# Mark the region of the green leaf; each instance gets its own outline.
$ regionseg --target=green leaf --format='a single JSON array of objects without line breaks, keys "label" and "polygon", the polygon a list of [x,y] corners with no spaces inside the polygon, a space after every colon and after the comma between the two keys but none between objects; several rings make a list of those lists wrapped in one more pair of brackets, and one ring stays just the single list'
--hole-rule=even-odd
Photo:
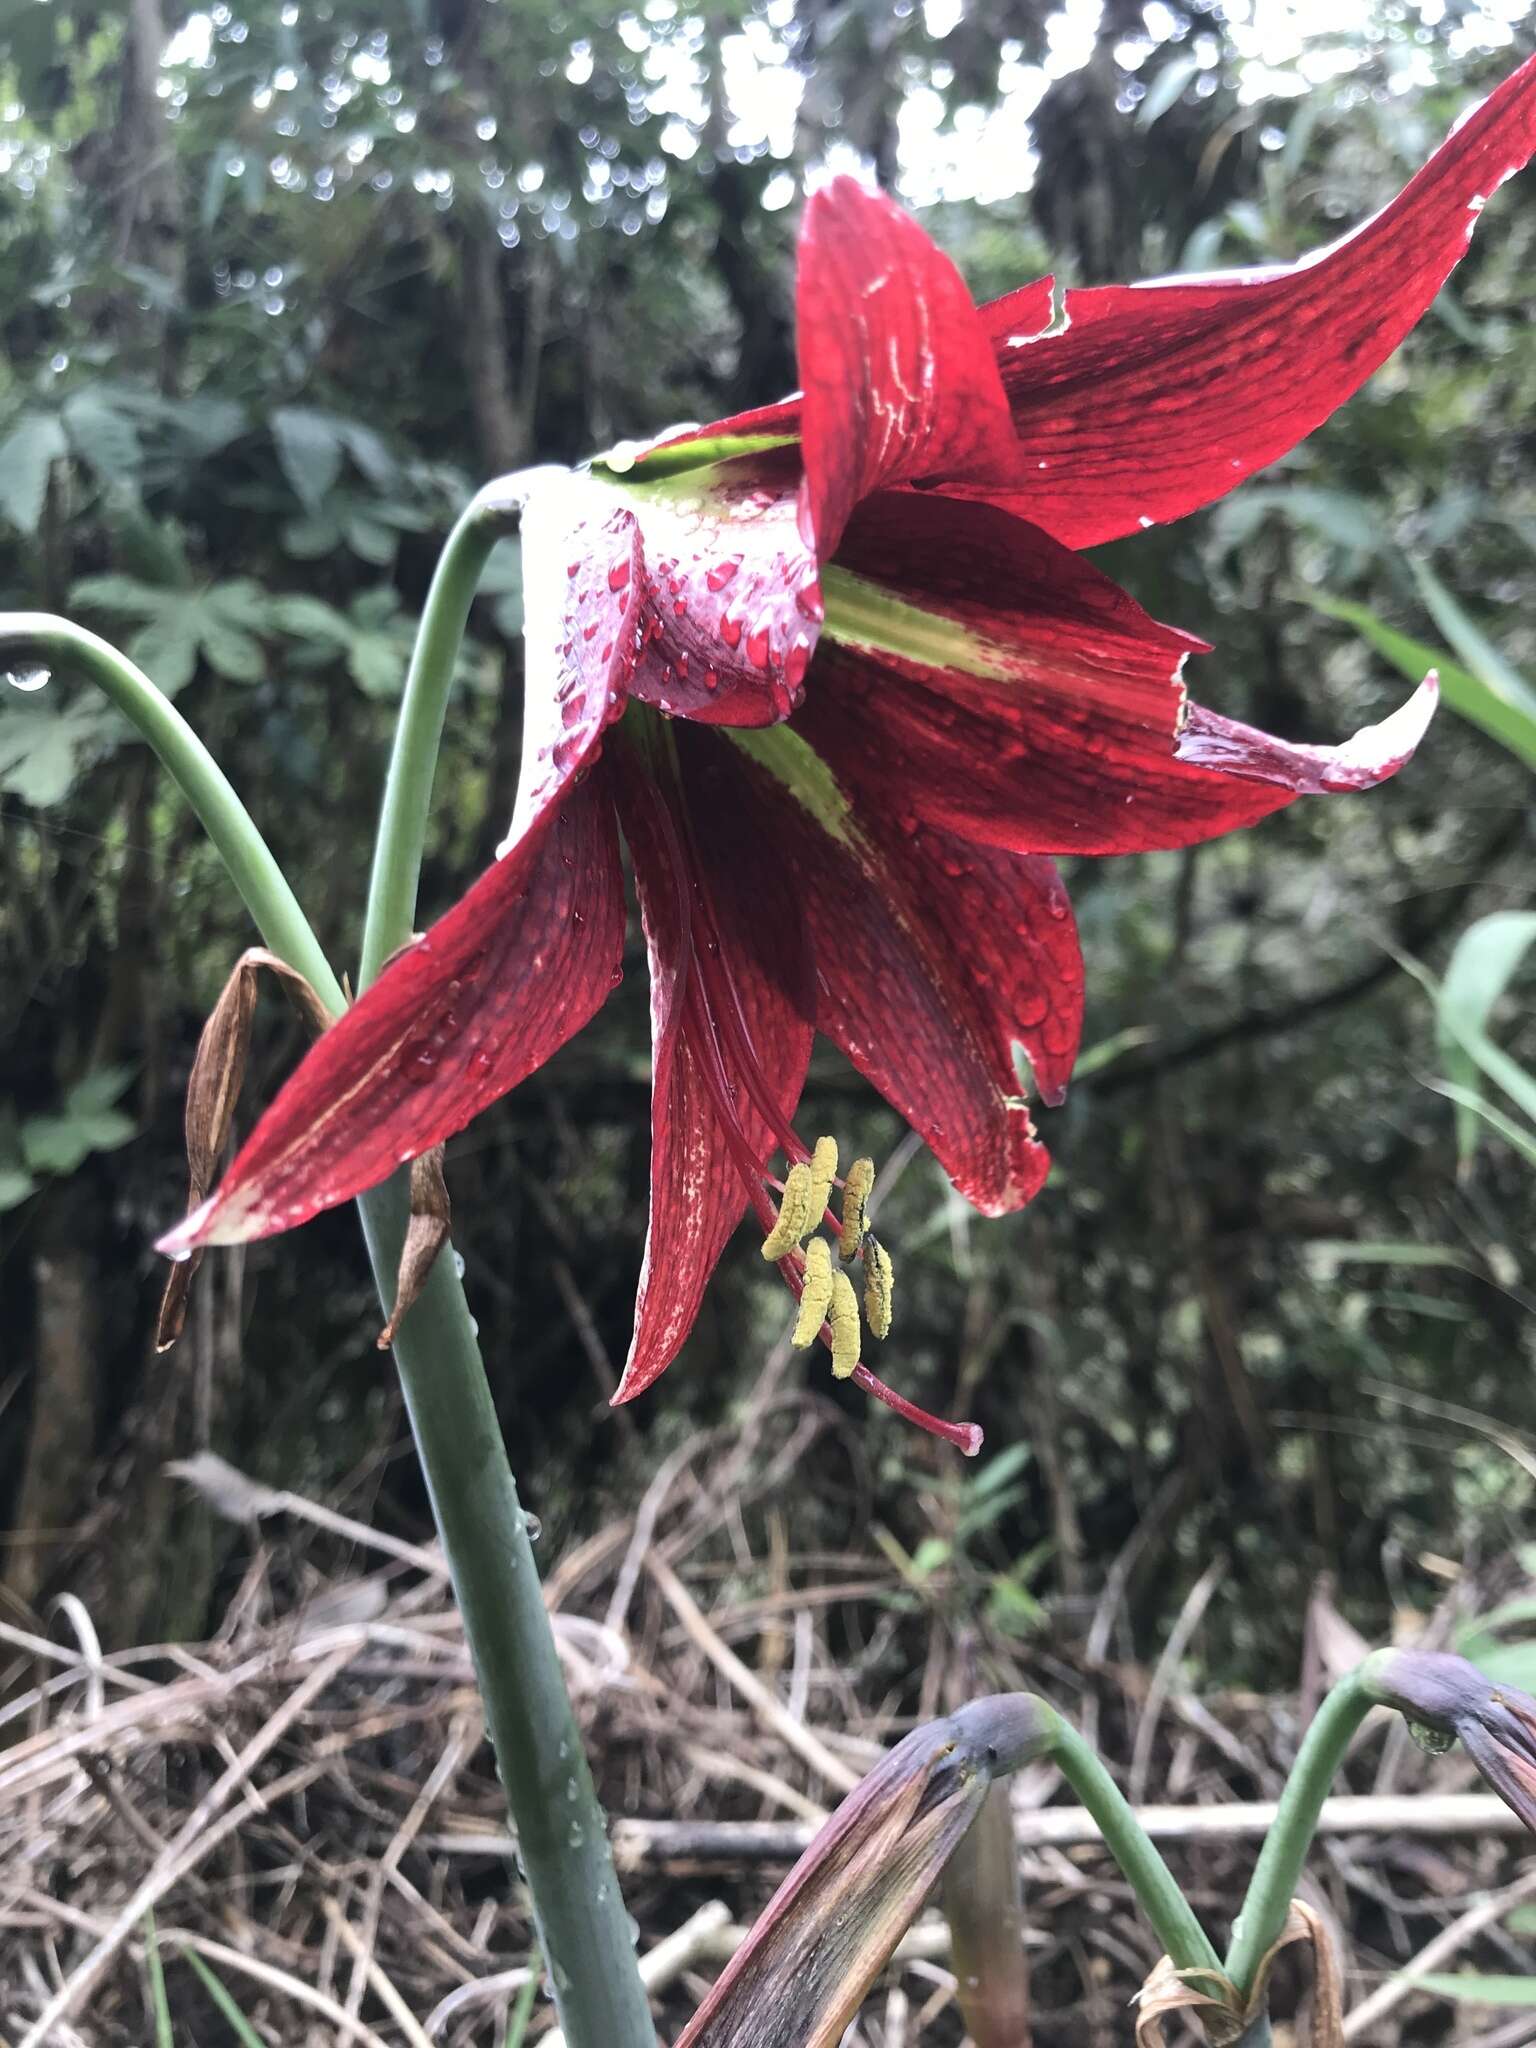
[{"label": "green leaf", "polygon": [[272,600],[265,588],[252,577],[239,577],[222,581],[212,586],[207,594],[208,603],[223,619],[258,633],[266,631],[271,623]]},{"label": "green leaf", "polygon": [[1425,561],[1409,555],[1408,563],[1428,610],[1462,662],[1499,700],[1536,722],[1536,694],[1517,671],[1501,655]]},{"label": "green leaf", "polygon": [[1449,1082],[1429,1082],[1431,1088],[1451,1101],[1475,1119],[1485,1123],[1523,1155],[1530,1164],[1536,1165],[1536,1136],[1474,1091]]},{"label": "green leaf", "polygon": [[1123,1053],[1155,1040],[1157,1034],[1152,1026],[1129,1026],[1094,1044],[1080,1054],[1073,1068],[1073,1079],[1080,1080],[1107,1067]]},{"label": "green leaf", "polygon": [[211,599],[199,611],[197,625],[198,636],[203,652],[211,667],[230,680],[245,683],[256,682],[264,674],[266,665],[260,643],[241,627],[231,623],[221,615],[216,603]]},{"label": "green leaf", "polygon": [[65,1096],[66,1109],[73,1115],[89,1115],[111,1108],[120,1098],[133,1079],[135,1069],[129,1064],[118,1063],[93,1068],[70,1085]]},{"label": "green leaf", "polygon": [[173,2026],[152,1909],[147,1910],[143,1922],[146,1966],[155,2034],[155,2048],[174,2048]]},{"label": "green leaf", "polygon": [[93,1153],[116,1149],[137,1134],[135,1121],[120,1111],[108,1110],[86,1115],[41,1116],[26,1119],[21,1126],[21,1145],[26,1166],[35,1174],[66,1175],[73,1172]]},{"label": "green leaf", "polygon": [[1536,771],[1536,718],[1497,694],[1468,669],[1455,662],[1442,650],[1413,638],[1388,625],[1365,605],[1297,587],[1290,594],[1315,609],[1353,627],[1406,678],[1416,684],[1433,668],[1438,670],[1444,702],[1457,714],[1477,726]]},{"label": "green leaf", "polygon": [[[1483,1074],[1513,1100],[1532,1120],[1536,1122],[1536,1078],[1481,1031],[1462,1023],[1453,1013],[1445,1018],[1447,1028]],[[1421,981],[1439,1005],[1439,989],[1433,977],[1418,963],[1398,954],[1401,963]]]},{"label": "green leaf", "polygon": [[1482,1269],[1471,1256],[1452,1246],[1393,1240],[1319,1239],[1308,1240],[1304,1248],[1308,1264],[1321,1272],[1335,1272],[1340,1265],[1354,1263],[1395,1265],[1422,1268],[1448,1268],[1477,1273]]},{"label": "green leaf", "polygon": [[249,423],[245,408],[233,400],[203,395],[171,401],[168,413],[169,422],[195,458],[205,458],[221,451],[245,431]]},{"label": "green leaf", "polygon": [[398,547],[398,533],[379,519],[357,512],[345,521],[345,534],[348,545],[360,559],[374,566],[383,567],[392,563]]},{"label": "green leaf", "polygon": [[296,495],[309,513],[314,514],[339,477],[343,455],[343,440],[336,421],[329,415],[309,408],[285,407],[273,412],[271,426],[280,465]]},{"label": "green leaf", "polygon": [[353,635],[348,650],[348,668],[354,679],[367,696],[392,700],[402,693],[405,671],[405,658],[401,643],[396,637],[380,632],[364,632]]},{"label": "green leaf", "polygon": [[22,1165],[0,1165],[0,1213],[13,1209],[30,1196],[37,1186],[36,1180]]},{"label": "green leaf", "polygon": [[68,453],[68,443],[62,423],[55,414],[31,411],[24,414],[0,446],[0,513],[25,536],[35,535],[41,520],[52,463]]},{"label": "green leaf", "polygon": [[1174,106],[1200,71],[1199,60],[1191,53],[1171,55],[1155,73],[1143,99],[1137,108],[1135,118],[1137,126],[1144,128],[1150,127]]},{"label": "green leaf", "polygon": [[77,579],[71,590],[71,601],[78,607],[133,618],[154,618],[166,608],[165,588],[128,575],[108,573]]},{"label": "green leaf", "polygon": [[210,1999],[225,2019],[241,2048],[265,2048],[265,2044],[246,2018],[223,1982],[194,1950],[182,1945],[177,1952],[200,1979]]},{"label": "green leaf", "polygon": [[1481,1112],[1463,1098],[1473,1092],[1478,1065],[1466,1046],[1466,1036],[1483,1034],[1492,1010],[1536,940],[1536,913],[1508,911],[1494,913],[1477,921],[1460,936],[1441,982],[1436,1003],[1440,1051],[1450,1085],[1462,1093],[1451,1097],[1457,1104],[1458,1153],[1461,1166],[1468,1166],[1475,1155]]},{"label": "green leaf", "polygon": [[19,1135],[21,1154],[26,1166],[34,1173],[68,1174],[93,1152],[115,1149],[136,1134],[137,1125],[133,1119],[112,1106],[130,1080],[132,1070],[121,1065],[94,1069],[69,1086],[58,1114],[29,1117],[21,1123]]},{"label": "green leaf", "polygon": [[61,416],[75,455],[106,483],[137,479],[144,459],[134,419],[115,401],[109,389],[94,384],[75,392],[65,401]]},{"label": "green leaf", "polygon": [[399,469],[383,438],[372,429],[356,421],[337,421],[337,429],[348,453],[365,478],[378,489],[387,490],[395,483]]},{"label": "green leaf", "polygon": [[1536,1976],[1486,1975],[1471,1973],[1429,1973],[1414,1976],[1410,1971],[1401,1978],[1418,1989],[1433,1992],[1453,2000],[1499,2006],[1516,2007],[1536,2006]]},{"label": "green leaf", "polygon": [[1319,486],[1298,485],[1282,487],[1248,487],[1230,497],[1217,514],[1218,529],[1227,547],[1239,545],[1250,537],[1265,516],[1277,511],[1295,523],[1306,526],[1337,547],[1351,554],[1373,554],[1386,544],[1387,533],[1371,500],[1347,491]]},{"label": "green leaf", "polygon": [[191,681],[197,665],[197,636],[189,609],[177,607],[165,610],[134,633],[127,643],[127,653],[150,677],[167,697],[173,697]]},{"label": "green leaf", "polygon": [[0,702],[0,790],[40,809],[62,801],[86,765],[132,734],[125,721],[107,706],[88,701],[57,711],[35,704]]},{"label": "green leaf", "polygon": [[303,640],[321,640],[344,646],[351,637],[352,629],[344,615],[325,601],[303,594],[276,596],[269,601],[268,610],[272,624],[281,632]]}]

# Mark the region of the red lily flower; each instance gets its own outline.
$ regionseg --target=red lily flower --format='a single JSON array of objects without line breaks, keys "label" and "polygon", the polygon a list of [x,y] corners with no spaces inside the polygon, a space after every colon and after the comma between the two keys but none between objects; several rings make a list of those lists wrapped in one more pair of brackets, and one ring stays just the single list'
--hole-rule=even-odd
[{"label": "red lily flower", "polygon": [[[1048,855],[1182,847],[1260,818],[1303,793],[1365,788],[1409,758],[1434,706],[1433,678],[1392,718],[1337,747],[1293,745],[1186,702],[1181,670],[1203,643],[1155,620],[1072,550],[1193,510],[1296,443],[1366,379],[1426,308],[1462,252],[1484,198],[1536,150],[1536,59],[1476,110],[1384,213],[1334,247],[1288,268],[1240,278],[1070,292],[1057,322],[1049,279],[977,310],[953,266],[898,206],[841,178],[810,199],[800,237],[797,305],[803,396],[538,482],[523,514],[528,660],[524,762],[511,831],[496,865],[321,1038],[268,1111],[215,1194],[161,1244],[171,1253],[277,1232],[372,1185],[521,1081],[594,1014],[618,978],[625,917],[618,834],[628,843],[649,946],[654,1038],[652,1214],[631,1352],[617,1399],[632,1399],[666,1368],[692,1327],[708,1277],[747,1205],[770,1230],[769,1160],[808,1161],[793,1124],[815,1029],[825,1032],[924,1138],[964,1194],[987,1214],[1027,1203],[1048,1169],[1016,1076],[1019,1045],[1045,1102],[1060,1102],[1078,1045],[1083,975],[1069,905]],[[848,1367],[847,1308],[819,1263],[807,1321],[822,1307]],[[805,1215],[779,1263],[796,1293],[806,1284]],[[859,1363],[860,1383],[905,1408]],[[944,1426],[969,1449],[980,1433]]]}]

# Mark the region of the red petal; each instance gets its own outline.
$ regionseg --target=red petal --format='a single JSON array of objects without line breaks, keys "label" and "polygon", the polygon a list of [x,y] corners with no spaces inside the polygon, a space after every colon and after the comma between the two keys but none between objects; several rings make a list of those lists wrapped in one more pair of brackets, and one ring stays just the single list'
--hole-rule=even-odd
[{"label": "red petal", "polygon": [[[693,446],[699,446],[708,460],[705,444],[744,438],[781,437],[797,440],[801,435],[802,395],[797,393],[775,403],[748,410],[709,424],[664,434],[636,458],[636,474],[642,473],[647,462],[664,452],[668,461]],[[1028,340],[1039,337],[1052,322],[1054,303],[1054,279],[1048,276],[1021,287],[984,309],[988,335],[996,334],[1005,324],[1008,336]]]},{"label": "red petal", "polygon": [[[720,952],[711,963],[712,976],[730,976],[765,1080],[786,1121],[794,1114],[808,1065],[812,1035],[805,999],[805,940],[772,862],[769,843],[742,834],[732,821],[702,817],[687,797],[699,859],[699,875],[678,872],[687,862],[676,823],[669,823],[641,750],[626,743],[614,753],[621,819],[633,862],[650,959],[653,1042],[653,1086],[650,1220],[632,1344],[616,1399],[623,1403],[644,1392],[669,1365],[693,1328],[709,1278],[748,1203],[748,1190],[705,1073],[697,1000],[686,1000],[687,981],[701,972],[693,953],[694,891],[707,886]],[[759,1166],[777,1149],[778,1141],[735,1074],[738,1128]]]},{"label": "red petal", "polygon": [[560,797],[573,777],[597,758],[604,730],[622,712],[635,670],[645,591],[645,560],[639,524],[632,510],[614,504],[585,479],[562,474],[532,496],[524,514],[526,680],[521,766],[512,823],[500,853],[507,852]]},{"label": "red petal", "polygon": [[831,558],[855,504],[879,486],[938,477],[1006,478],[1014,474],[1014,433],[994,349],[959,272],[914,220],[893,202],[841,176],[810,198],[801,229],[797,276],[798,357],[803,386],[804,527],[823,565]]},{"label": "red petal", "polygon": [[1434,684],[1425,685],[1393,718],[1336,747],[1293,745],[1185,703],[1180,675],[1187,655],[1204,644],[1154,621],[1109,579],[1038,530],[993,508],[893,492],[866,502],[850,529],[839,562],[869,581],[888,581],[903,600],[963,626],[989,675],[936,667],[825,638],[813,689],[795,725],[865,804],[889,803],[927,822],[1014,851],[1116,853],[1192,844],[1260,818],[1304,793],[1364,788],[1395,772],[1411,755],[1434,706]]},{"label": "red petal", "polygon": [[643,604],[634,629],[638,645],[630,693],[666,711],[705,723],[764,725],[783,719],[800,699],[823,613],[816,562],[799,534],[796,509],[800,467],[792,449],[700,467],[649,487],[634,500],[644,536]]},{"label": "red petal", "polygon": [[1422,316],[1463,253],[1484,200],[1536,151],[1536,59],[1531,59],[1471,114],[1394,201],[1346,239],[1287,268],[1230,281],[1184,281],[1068,292],[1066,332],[1027,345],[1009,346],[1017,321],[1009,298],[982,309],[999,356],[1028,481],[1008,503],[1071,547],[1089,546],[1183,514],[1218,497],[1298,443],[1362,385]]},{"label": "red petal", "polygon": [[611,802],[596,776],[551,810],[426,935],[400,954],[352,1008],[318,1041],[258,1124],[213,1197],[160,1243],[173,1256],[201,1244],[241,1242],[289,1228],[384,1179],[396,1166],[446,1138],[543,1063],[607,999],[623,953],[624,897]]},{"label": "red petal", "polygon": [[[720,738],[691,732],[678,735],[691,789],[710,819],[729,819],[743,841],[757,839],[774,848],[778,894],[795,903],[815,944],[818,1025],[925,1139],[964,1195],[988,1214],[1018,1208],[1040,1188],[1049,1164],[1021,1098],[1012,1046],[1023,1044],[1047,1099],[1060,1100],[1078,1045],[1084,979],[1066,892],[1050,862],[966,844],[951,835],[881,813],[878,802],[850,814],[837,837],[762,765]],[[868,728],[871,753],[883,751],[879,727]]]}]

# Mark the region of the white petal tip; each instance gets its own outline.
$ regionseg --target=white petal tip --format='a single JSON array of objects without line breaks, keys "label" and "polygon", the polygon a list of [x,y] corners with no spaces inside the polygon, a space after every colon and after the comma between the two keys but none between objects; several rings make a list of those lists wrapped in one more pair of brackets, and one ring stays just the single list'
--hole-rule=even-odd
[{"label": "white petal tip", "polygon": [[1381,722],[1363,728],[1335,750],[1322,786],[1327,791],[1346,791],[1369,787],[1394,775],[1413,755],[1428,729],[1439,700],[1439,678],[1432,669],[1409,698]]},{"label": "white petal tip", "polygon": [[[244,1208],[238,1203],[222,1202],[216,1193],[210,1196],[189,1213],[182,1221],[155,1242],[155,1250],[176,1263],[184,1262],[194,1251],[213,1245],[228,1245],[245,1241],[253,1234],[247,1226]],[[216,1211],[218,1220],[209,1228]]]}]

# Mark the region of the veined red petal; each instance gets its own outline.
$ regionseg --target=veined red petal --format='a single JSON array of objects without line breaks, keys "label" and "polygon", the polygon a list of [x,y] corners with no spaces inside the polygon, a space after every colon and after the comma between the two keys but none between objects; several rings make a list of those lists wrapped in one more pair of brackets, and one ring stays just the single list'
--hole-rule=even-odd
[{"label": "veined red petal", "polygon": [[795,904],[814,941],[818,1025],[924,1138],[964,1195],[988,1214],[1019,1208],[1039,1190],[1049,1165],[1022,1098],[1013,1046],[1024,1047],[1046,1099],[1060,1100],[1078,1047],[1083,983],[1081,960],[1065,890],[1050,861],[970,845],[899,810],[902,798],[878,723],[866,726],[873,776],[883,763],[885,795],[855,808],[791,727],[739,740],[691,732],[677,734],[688,779],[708,817],[731,819],[737,833],[772,846],[779,893]]},{"label": "veined red petal", "polygon": [[538,818],[524,837],[423,937],[397,956],[368,991],[320,1038],[263,1116],[213,1196],[158,1246],[173,1256],[207,1244],[243,1242],[292,1227],[383,1180],[396,1166],[437,1144],[535,1070],[588,1020],[610,993],[622,956],[625,908],[612,805],[599,772]]},{"label": "veined red petal", "polygon": [[1368,787],[1390,775],[1410,757],[1434,707],[1435,687],[1428,683],[1391,719],[1334,748],[1291,744],[1184,702],[1184,659],[1204,644],[1153,620],[1109,579],[1037,529],[990,506],[904,493],[878,495],[859,508],[839,559],[873,593],[882,582],[922,620],[959,629],[950,642],[934,630],[930,659],[884,649],[844,634],[879,629],[878,606],[858,604],[859,584],[841,587],[811,694],[794,724],[864,805],[893,802],[930,825],[1016,852],[1103,854],[1188,845],[1257,820],[1302,794]]},{"label": "veined red petal", "polygon": [[[735,1094],[737,1134],[723,1128],[709,1072],[708,1019],[703,1014],[706,979],[733,989],[761,1072],[786,1121],[793,1115],[808,1067],[813,1026],[807,1013],[805,938],[775,869],[770,845],[740,832],[736,821],[705,815],[684,781],[685,818],[668,820],[646,761],[626,736],[608,765],[616,777],[621,821],[633,863],[650,961],[653,1053],[651,1196],[649,1225],[631,1348],[615,1400],[625,1402],[644,1392],[670,1364],[692,1329],[710,1277],[750,1198],[735,1147],[744,1138],[751,1157],[760,1167],[779,1144],[725,1051],[725,1083]],[[708,890],[709,935],[695,925],[699,889]],[[692,953],[718,939],[719,953],[704,970]]]},{"label": "veined red petal", "polygon": [[[775,403],[751,409],[702,426],[692,426],[659,436],[636,460],[636,474],[643,474],[647,462],[659,468],[658,457],[668,464],[691,448],[697,447],[706,461],[709,444],[761,439],[799,440],[801,432],[803,394],[797,392]],[[985,308],[987,334],[992,337],[1006,325],[1007,339],[1017,346],[1039,337],[1052,323],[1054,304],[1054,277],[1047,276],[1024,285]]]},{"label": "veined red petal", "polygon": [[805,211],[798,248],[796,305],[804,468],[801,527],[823,565],[830,559],[855,504],[880,486],[939,477],[1000,480],[1013,475],[1014,430],[992,343],[956,267],[903,208],[841,176],[811,196]]},{"label": "veined red petal", "polygon": [[1066,331],[1020,345],[1012,297],[983,308],[1017,429],[1023,473],[1007,503],[1072,548],[1087,547],[1181,515],[1219,497],[1296,444],[1361,387],[1424,313],[1463,253],[1485,200],[1536,151],[1536,59],[1529,60],[1468,116],[1393,202],[1345,239],[1288,267],[1241,276],[1069,291]]},{"label": "veined red petal", "polygon": [[645,486],[632,500],[644,533],[644,567],[636,570],[642,603],[633,626],[633,671],[626,684],[630,694],[666,712],[704,723],[763,725],[783,719],[800,699],[823,613],[816,561],[801,538],[795,513],[799,473],[797,452],[792,448],[700,466]]}]

